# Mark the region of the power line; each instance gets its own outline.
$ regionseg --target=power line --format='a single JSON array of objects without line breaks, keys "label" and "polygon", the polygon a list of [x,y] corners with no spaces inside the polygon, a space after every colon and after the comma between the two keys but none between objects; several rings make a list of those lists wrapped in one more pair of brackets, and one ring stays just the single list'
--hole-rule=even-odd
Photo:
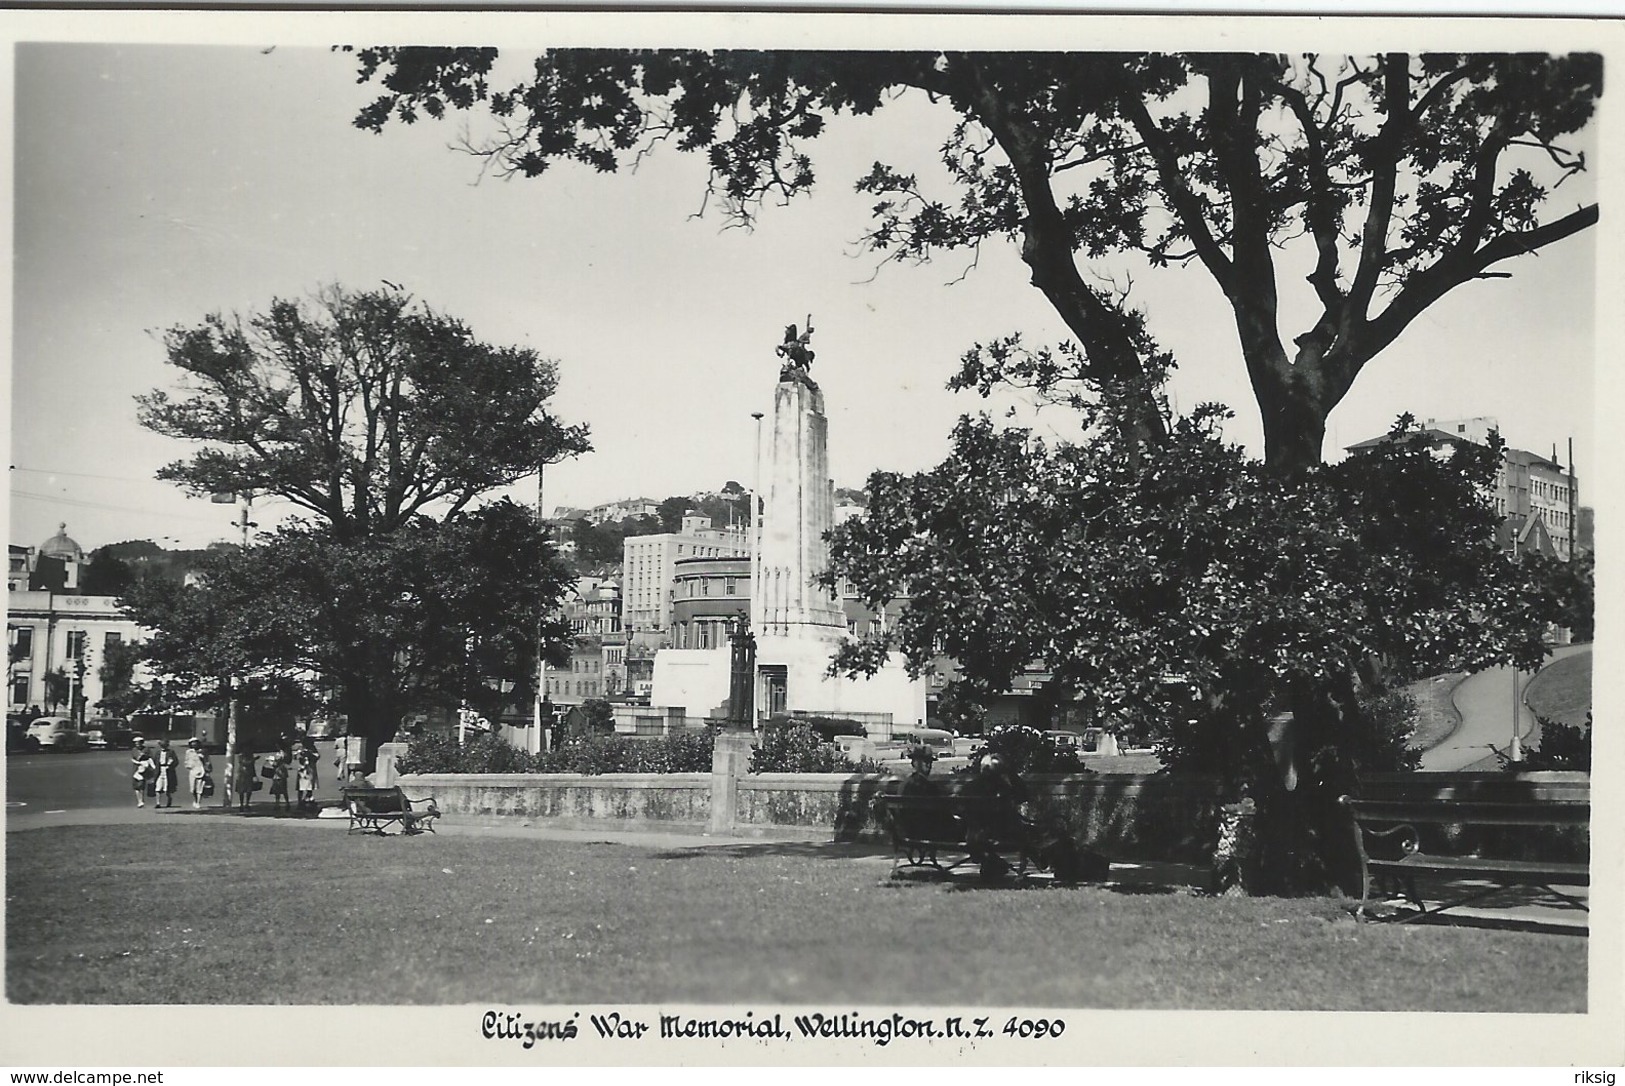
[{"label": "power line", "polygon": [[158,512],[150,508],[128,507],[64,497],[55,495],[47,495],[13,489],[10,493],[15,497],[26,498],[55,504],[112,511],[160,516],[170,519],[189,519],[202,522],[219,523],[219,518],[202,516],[194,514]]},{"label": "power line", "polygon": [[17,465],[10,465],[11,470],[46,475],[57,475],[81,478],[86,478],[125,482],[143,482],[150,483],[163,482],[153,477],[137,477],[121,476],[50,469],[30,468]]}]

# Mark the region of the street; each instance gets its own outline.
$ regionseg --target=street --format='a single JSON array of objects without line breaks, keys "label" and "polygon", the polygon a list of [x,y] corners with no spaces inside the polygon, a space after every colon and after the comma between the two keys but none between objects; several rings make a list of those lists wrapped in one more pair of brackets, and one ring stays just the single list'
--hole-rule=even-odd
[{"label": "street", "polygon": [[[129,750],[64,753],[9,754],[6,758],[6,827],[11,829],[64,820],[88,811],[134,808]],[[338,801],[337,773],[332,765],[333,745],[330,741],[317,741],[320,754],[317,801]],[[212,757],[217,792],[207,803],[223,807],[223,756]],[[176,809],[191,807],[184,770],[175,800]],[[262,789],[254,798],[255,808],[270,810],[269,791]]]}]

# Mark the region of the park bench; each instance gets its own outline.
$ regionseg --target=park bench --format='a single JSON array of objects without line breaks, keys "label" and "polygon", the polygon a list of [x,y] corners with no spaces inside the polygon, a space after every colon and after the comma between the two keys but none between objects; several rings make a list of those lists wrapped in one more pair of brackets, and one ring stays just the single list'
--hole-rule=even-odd
[{"label": "park bench", "polygon": [[[1394,915],[1398,923],[1438,914],[1519,887],[1535,887],[1588,912],[1585,902],[1553,886],[1589,886],[1589,863],[1581,859],[1511,858],[1455,853],[1448,842],[1476,835],[1482,837],[1500,827],[1563,827],[1590,826],[1589,781],[1532,782],[1506,777],[1438,786],[1421,779],[1402,788],[1379,789],[1370,797],[1341,796],[1339,801],[1349,813],[1361,871],[1361,898],[1355,912],[1357,920],[1366,920],[1370,905],[1401,896],[1416,908]],[[1436,905],[1430,909],[1416,887],[1419,873],[1434,877]],[[1480,845],[1472,854],[1490,850]]]},{"label": "park bench", "polygon": [[399,824],[403,834],[417,834],[425,831],[434,832],[433,823],[441,814],[432,796],[425,799],[411,799],[398,787],[377,788],[371,787],[346,787],[340,791],[349,813],[348,833],[358,829],[383,835],[390,824]]},{"label": "park bench", "polygon": [[[1004,858],[1014,857],[1013,867],[1018,877],[1025,877],[1028,860],[1019,837],[1010,826],[1010,808],[1007,802],[984,796],[965,796],[948,793],[937,795],[904,795],[888,793],[876,797],[876,813],[888,828],[894,850],[893,875],[902,867],[928,867],[945,874],[974,861],[967,851],[968,834],[978,831],[986,848]],[[939,858],[939,852],[957,855],[959,859],[945,864]]]}]

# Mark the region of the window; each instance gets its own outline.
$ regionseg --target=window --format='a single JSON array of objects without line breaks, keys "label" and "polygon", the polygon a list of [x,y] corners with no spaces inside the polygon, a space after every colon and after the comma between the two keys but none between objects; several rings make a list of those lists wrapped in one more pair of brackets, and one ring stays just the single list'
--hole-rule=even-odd
[{"label": "window", "polygon": [[34,627],[15,627],[12,631],[14,635],[13,642],[19,652],[20,662],[31,662],[33,654],[33,645]]},{"label": "window", "polygon": [[84,656],[87,640],[87,632],[82,630],[67,631],[67,655],[69,659],[79,660]]},{"label": "window", "polygon": [[736,586],[737,577],[730,576],[725,578],[725,594],[732,596],[736,594]]}]

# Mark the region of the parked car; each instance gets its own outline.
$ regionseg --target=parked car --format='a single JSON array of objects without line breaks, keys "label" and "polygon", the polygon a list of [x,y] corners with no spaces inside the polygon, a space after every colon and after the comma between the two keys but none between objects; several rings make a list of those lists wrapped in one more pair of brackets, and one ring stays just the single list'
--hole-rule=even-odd
[{"label": "parked car", "polygon": [[29,734],[29,720],[19,715],[8,715],[6,729],[6,750],[7,754],[36,752],[41,748],[37,739]]},{"label": "parked car", "polygon": [[130,749],[134,746],[135,733],[123,720],[116,718],[101,718],[91,720],[83,732],[88,746],[93,749]]},{"label": "parked car", "polygon": [[47,716],[36,719],[29,727],[27,734],[38,742],[41,748],[59,751],[82,750],[87,748],[85,736],[78,730],[71,718],[59,716]]}]

